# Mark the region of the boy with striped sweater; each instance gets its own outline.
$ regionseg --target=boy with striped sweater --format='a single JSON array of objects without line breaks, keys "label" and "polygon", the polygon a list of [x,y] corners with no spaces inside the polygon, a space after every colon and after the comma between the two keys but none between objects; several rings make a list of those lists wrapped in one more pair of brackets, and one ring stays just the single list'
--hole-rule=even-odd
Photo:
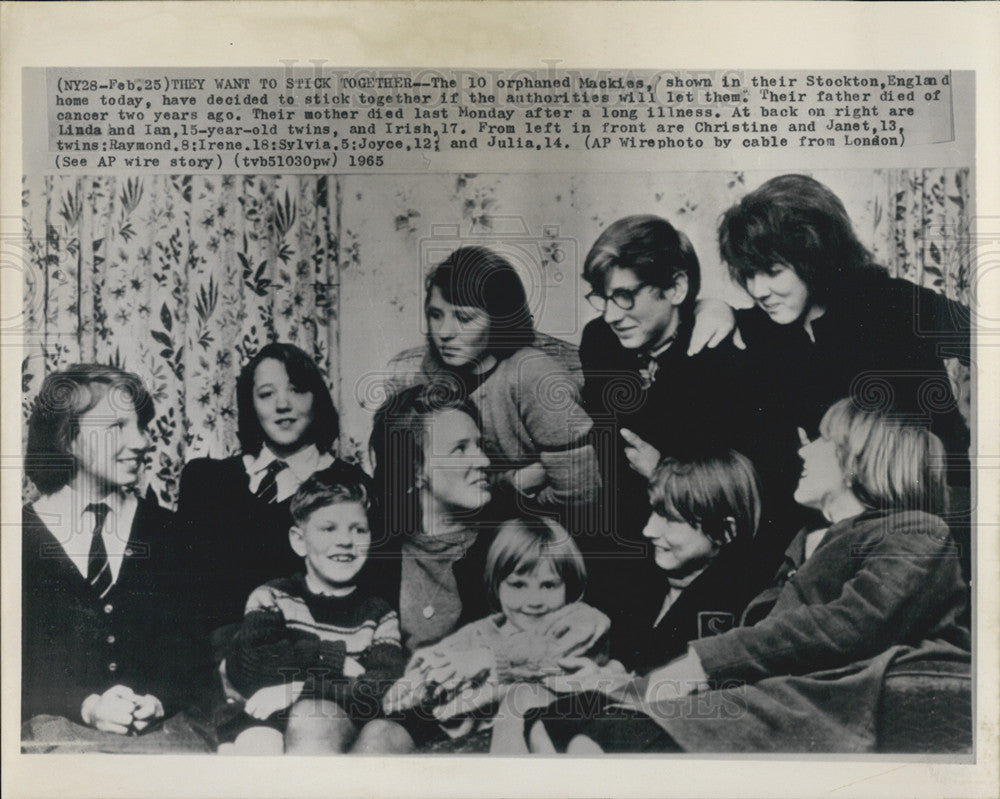
[{"label": "boy with striped sweater", "polygon": [[319,473],[303,483],[290,504],[294,523],[288,535],[293,550],[304,559],[305,573],[275,580],[256,589],[248,600],[243,623],[225,663],[228,681],[247,698],[240,731],[234,743],[235,752],[320,754],[364,749],[363,725],[378,716],[381,696],[403,672],[404,662],[397,613],[387,602],[361,588],[358,578],[367,560],[371,539],[368,521],[369,488],[363,483],[333,483]]}]

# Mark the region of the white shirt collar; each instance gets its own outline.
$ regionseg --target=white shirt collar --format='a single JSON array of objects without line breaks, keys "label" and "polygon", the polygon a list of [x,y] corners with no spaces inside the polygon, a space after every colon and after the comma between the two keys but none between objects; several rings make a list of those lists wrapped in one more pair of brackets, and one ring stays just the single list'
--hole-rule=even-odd
[{"label": "white shirt collar", "polygon": [[[264,444],[257,456],[244,455],[244,463],[247,474],[253,477],[265,471],[270,464],[280,459],[301,483],[320,468],[325,468],[324,459],[316,446],[311,444],[289,456],[280,458]],[[332,458],[327,457],[332,463]]]},{"label": "white shirt collar", "polygon": [[84,497],[67,485],[52,494],[42,496],[32,504],[33,509],[82,575],[86,576],[89,556],[90,544],[95,523],[95,515],[86,508],[94,502],[104,502],[110,509],[102,530],[102,536],[108,556],[113,579],[117,580],[124,558],[129,554],[129,540],[139,501],[131,492],[113,492],[99,499]]},{"label": "white shirt collar", "polygon": [[276,501],[281,502],[291,496],[303,482],[315,473],[332,465],[334,461],[333,455],[325,452],[321,453],[314,445],[310,445],[286,458],[280,458],[264,445],[258,455],[243,455],[244,468],[249,478],[249,491],[256,493],[262,482],[268,466],[279,459],[288,466],[276,474],[276,484],[277,490]]}]

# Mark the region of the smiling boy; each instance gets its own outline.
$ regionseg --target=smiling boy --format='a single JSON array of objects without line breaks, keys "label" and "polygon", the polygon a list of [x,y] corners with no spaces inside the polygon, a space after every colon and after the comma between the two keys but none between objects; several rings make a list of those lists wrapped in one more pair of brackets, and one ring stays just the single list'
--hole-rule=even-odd
[{"label": "smiling boy", "polygon": [[378,715],[381,696],[404,669],[397,613],[387,602],[359,587],[359,577],[367,561],[371,540],[368,518],[369,488],[365,480],[334,482],[319,474],[305,481],[292,499],[291,510],[294,523],[288,534],[293,551],[304,559],[304,573],[270,582],[254,591],[247,602],[246,614],[226,662],[227,679],[248,699],[236,728],[236,752],[319,754],[344,751],[354,743],[361,725]]}]

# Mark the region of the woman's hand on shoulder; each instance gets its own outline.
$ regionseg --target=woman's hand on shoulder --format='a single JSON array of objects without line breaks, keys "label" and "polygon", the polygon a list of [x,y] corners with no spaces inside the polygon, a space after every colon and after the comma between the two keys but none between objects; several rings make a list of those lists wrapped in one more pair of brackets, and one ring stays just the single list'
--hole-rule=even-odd
[{"label": "woman's hand on shoulder", "polygon": [[733,344],[740,349],[746,349],[745,344],[736,325],[736,319],[732,308],[724,301],[712,298],[698,299],[695,308],[694,325],[687,355],[695,355],[702,351],[706,346],[711,349],[717,346],[733,333]]},{"label": "woman's hand on shoulder", "polygon": [[426,697],[427,687],[421,672],[408,670],[388,690],[382,700],[382,708],[386,714],[390,714],[405,712],[423,703]]}]

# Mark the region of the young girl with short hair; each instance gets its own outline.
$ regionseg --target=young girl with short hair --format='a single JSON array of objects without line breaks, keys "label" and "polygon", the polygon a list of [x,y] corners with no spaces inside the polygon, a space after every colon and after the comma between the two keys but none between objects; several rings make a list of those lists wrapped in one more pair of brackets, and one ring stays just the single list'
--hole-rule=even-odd
[{"label": "young girl with short hair", "polygon": [[[433,715],[454,738],[483,726],[485,720],[497,715],[496,737],[501,726],[514,727],[520,737],[521,711],[548,703],[554,697],[539,684],[544,678],[565,673],[559,664],[564,658],[589,659],[599,664],[606,662],[607,635],[568,635],[556,612],[583,599],[587,572],[579,549],[565,529],[548,518],[517,518],[503,522],[487,553],[484,578],[494,614],[468,624],[447,638],[414,654],[404,676],[390,692],[385,704],[388,712],[411,710],[417,716]],[[514,685],[532,683],[537,690],[518,691],[516,703],[510,693]]]}]

